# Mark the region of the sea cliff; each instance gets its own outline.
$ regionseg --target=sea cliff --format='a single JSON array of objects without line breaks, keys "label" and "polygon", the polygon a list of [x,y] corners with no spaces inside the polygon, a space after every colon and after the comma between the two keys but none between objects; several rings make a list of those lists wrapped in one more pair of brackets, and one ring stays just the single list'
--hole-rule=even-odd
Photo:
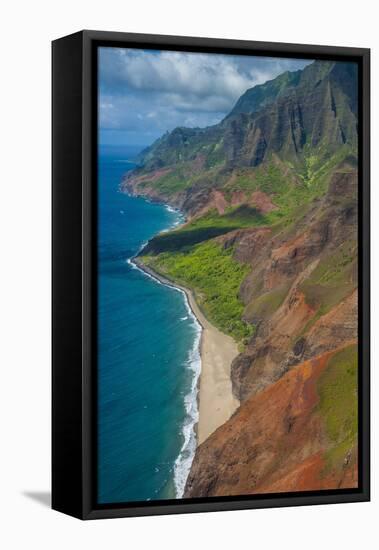
[{"label": "sea cliff", "polygon": [[191,290],[200,309],[208,321],[238,344],[239,353],[233,360],[230,371],[233,395],[240,403],[238,410],[198,446],[184,494],[192,497],[353,487],[357,485],[357,143],[357,81],[355,64],[316,61],[301,71],[287,73],[270,82],[247,91],[238,101],[231,113],[218,125],[203,129],[179,128],[164,136],[141,154],[139,167],[125,177],[121,187],[126,192],[171,204],[182,209],[188,219],[182,227],[153,238],[141,253],[139,261]]}]

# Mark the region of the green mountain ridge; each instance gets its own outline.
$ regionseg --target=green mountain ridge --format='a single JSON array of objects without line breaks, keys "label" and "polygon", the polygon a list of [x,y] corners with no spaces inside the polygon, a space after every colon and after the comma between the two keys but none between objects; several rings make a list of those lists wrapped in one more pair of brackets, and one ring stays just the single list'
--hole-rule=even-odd
[{"label": "green mountain ridge", "polygon": [[[206,128],[178,128],[164,135],[141,154],[139,167],[127,174],[121,185],[123,191],[180,207],[188,217],[183,227],[155,236],[140,253],[139,260],[157,272],[191,289],[205,316],[223,332],[232,336],[239,345],[240,352],[231,365],[232,389],[241,406],[234,415],[198,447],[185,490],[185,496],[214,496],[286,490],[310,490],[357,486],[357,444],[355,360],[357,337],[357,206],[358,189],[357,158],[357,66],[353,63],[315,61],[300,71],[285,73],[273,80],[245,91],[229,114],[217,125]],[[297,393],[283,397],[293,385]],[[311,401],[318,391],[321,404]],[[315,390],[309,391],[309,373]],[[273,407],[273,416],[267,415],[267,406]],[[293,405],[294,395],[298,397],[297,407]],[[334,430],[342,422],[345,429]],[[319,378],[322,368],[327,373]],[[333,383],[333,396],[328,390]]]},{"label": "green mountain ridge", "polygon": [[249,89],[240,97],[230,113],[225,118],[225,119],[241,113],[249,113],[251,114],[258,111],[276,99],[283,90],[285,91],[288,87],[293,86],[298,84],[301,73],[301,69],[293,72],[287,71],[275,78],[260,85],[257,85]]},{"label": "green mountain ridge", "polygon": [[196,160],[199,156],[204,157],[204,169],[215,167],[229,169],[236,165],[256,166],[268,159],[272,153],[301,163],[301,156],[307,146],[327,146],[335,148],[342,144],[348,143],[352,148],[356,148],[356,117],[357,89],[350,83],[356,81],[356,67],[350,63],[316,61],[301,71],[287,72],[266,83],[247,90],[239,99],[230,113],[217,125],[205,128],[188,128],[180,127],[164,135],[143,152],[140,158],[140,166],[136,173],[147,174],[151,171],[165,167],[177,167]]},{"label": "green mountain ridge", "polygon": [[[176,205],[186,213],[188,221],[182,228],[154,237],[142,251],[144,259],[152,267],[194,288],[210,313],[210,320],[239,341],[244,340],[255,328],[243,330],[235,318],[241,316],[241,308],[228,309],[228,286],[219,285],[220,296],[214,297],[219,309],[211,307],[211,296],[204,264],[212,271],[215,250],[207,248],[208,244],[234,231],[267,228],[275,235],[295,228],[302,218],[327,192],[333,174],[337,172],[352,172],[356,171],[357,127],[357,82],[356,65],[348,63],[315,61],[300,71],[284,73],[273,80],[248,90],[242,95],[229,115],[217,125],[206,128],[178,128],[165,134],[142,153],[139,167],[128,173],[122,184],[123,191]],[[240,288],[247,273],[243,270],[228,268],[235,280],[233,285]],[[191,279],[188,275],[201,266],[203,281]],[[223,267],[234,261],[235,253],[223,258]],[[187,271],[181,275],[174,263],[187,267]],[[231,317],[229,330],[226,320],[229,313]],[[243,323],[250,322],[247,315]]]}]

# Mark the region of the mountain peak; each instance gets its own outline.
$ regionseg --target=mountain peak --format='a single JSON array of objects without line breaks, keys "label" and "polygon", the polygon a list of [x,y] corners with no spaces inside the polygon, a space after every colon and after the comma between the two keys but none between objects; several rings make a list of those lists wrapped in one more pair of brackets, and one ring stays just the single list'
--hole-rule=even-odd
[{"label": "mountain peak", "polygon": [[248,89],[237,101],[233,109],[225,118],[226,119],[241,113],[253,113],[259,111],[259,110],[275,100],[283,90],[297,85],[301,76],[302,70],[298,70],[296,71],[286,71],[275,78],[264,83],[260,84]]},{"label": "mountain peak", "polygon": [[232,111],[218,124],[205,128],[178,128],[163,136],[141,154],[140,172],[146,173],[168,167],[172,174],[170,178],[174,181],[174,171],[181,186],[183,181],[183,174],[189,174],[188,183],[201,179],[210,170],[206,178],[217,178],[218,171],[231,169],[235,167],[255,167],[269,160],[274,153],[283,161],[302,165],[311,148],[317,148],[317,158],[321,160],[345,145],[355,152],[357,143],[357,65],[352,63],[316,60],[301,70],[283,73],[274,79],[249,89],[240,97]]}]

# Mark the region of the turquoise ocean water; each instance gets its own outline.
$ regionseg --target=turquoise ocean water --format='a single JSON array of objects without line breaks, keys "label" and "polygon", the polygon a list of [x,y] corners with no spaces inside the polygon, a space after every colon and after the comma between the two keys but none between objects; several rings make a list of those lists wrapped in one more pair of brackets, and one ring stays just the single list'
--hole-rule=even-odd
[{"label": "turquoise ocean water", "polygon": [[118,190],[122,175],[135,165],[129,161],[133,151],[108,149],[99,153],[98,221],[98,498],[99,503],[131,502],[181,497],[195,448],[194,424],[197,420],[196,386],[200,368],[199,346],[200,328],[189,309],[184,293],[159,283],[136,268],[130,260],[152,236],[181,222],[181,214],[166,206],[151,203],[142,198],[129,197]]}]

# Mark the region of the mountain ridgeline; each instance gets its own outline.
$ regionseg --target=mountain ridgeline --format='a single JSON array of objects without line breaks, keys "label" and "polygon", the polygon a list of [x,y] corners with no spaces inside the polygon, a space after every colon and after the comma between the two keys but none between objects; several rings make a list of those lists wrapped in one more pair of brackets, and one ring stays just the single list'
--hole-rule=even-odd
[{"label": "mountain ridgeline", "polygon": [[310,158],[317,164],[327,160],[343,146],[357,151],[357,69],[355,64],[338,62],[315,62],[301,71],[285,73],[273,80],[248,90],[242,95],[229,115],[219,124],[204,129],[194,128],[178,128],[166,134],[143,152],[140,158],[141,167],[131,176],[130,186],[139,186],[137,175],[142,176],[141,187],[147,189],[150,175],[154,189],[162,195],[173,196],[174,201],[186,210],[196,211],[196,204],[192,204],[190,197],[192,193],[225,186],[229,175],[237,168],[253,168],[277,158],[294,164],[298,171],[308,171]]},{"label": "mountain ridgeline", "polygon": [[358,94],[357,67],[354,63],[315,61],[300,71],[284,73],[276,78],[246,91],[229,114],[217,125],[206,128],[178,128],[164,135],[140,154],[139,167],[126,175],[121,185],[125,192],[168,203],[183,210],[188,220],[182,227],[154,237],[140,254],[141,261],[163,275],[192,289],[200,307],[212,323],[239,343],[241,353],[232,364],[233,392],[242,404],[234,415],[198,447],[185,490],[185,496],[194,497],[351,487],[357,484],[357,153],[357,98]]}]

